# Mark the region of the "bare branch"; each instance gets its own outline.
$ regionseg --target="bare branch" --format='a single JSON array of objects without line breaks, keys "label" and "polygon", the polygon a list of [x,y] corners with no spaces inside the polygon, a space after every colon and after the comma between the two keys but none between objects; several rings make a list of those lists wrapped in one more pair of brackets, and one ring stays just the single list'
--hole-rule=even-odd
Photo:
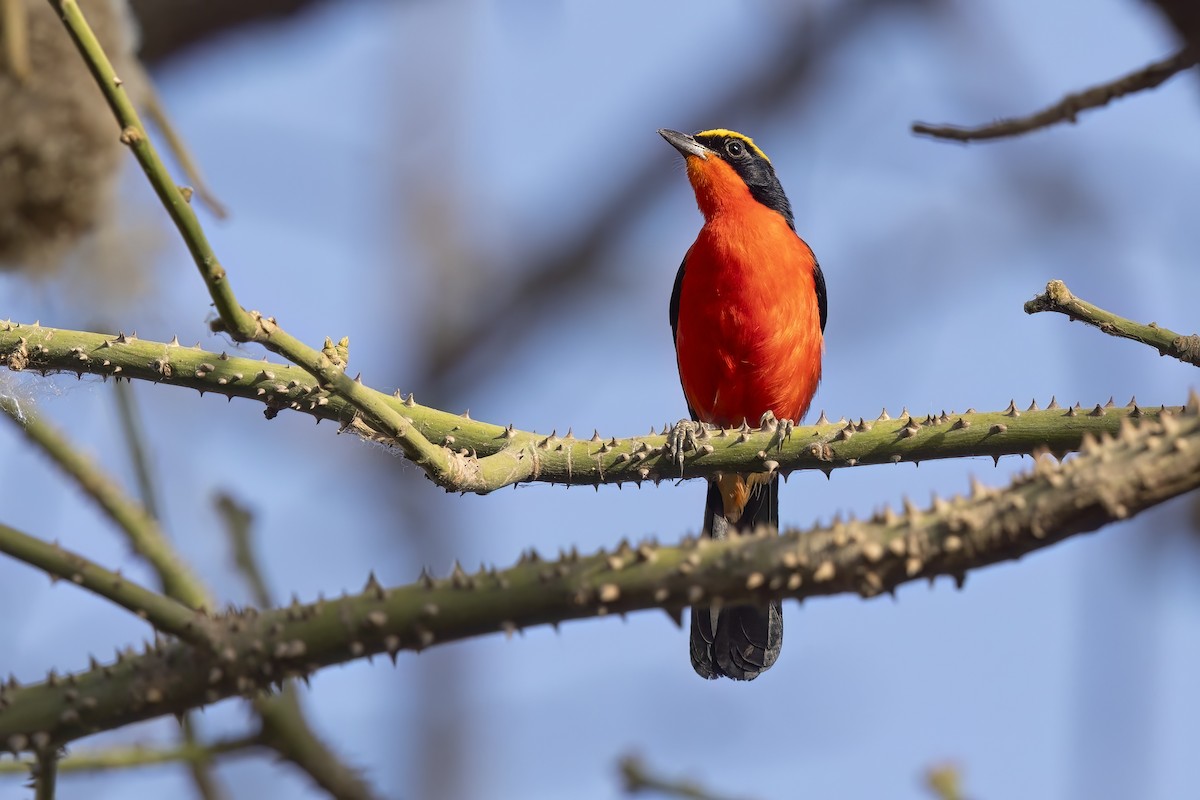
[{"label": "bare branch", "polygon": [[935,125],[918,122],[912,125],[912,132],[940,139],[965,142],[1013,137],[1064,122],[1075,123],[1079,112],[1105,106],[1113,100],[1129,94],[1157,87],[1176,74],[1196,65],[1199,59],[1196,52],[1186,48],[1170,57],[1150,64],[1143,68],[1108,82],[1094,86],[1077,93],[1069,94],[1056,104],[1027,116],[1007,119],[976,127],[963,127],[952,125]]},{"label": "bare branch", "polygon": [[1200,366],[1200,338],[1197,334],[1182,335],[1153,323],[1143,325],[1116,315],[1073,296],[1063,281],[1055,280],[1047,284],[1045,293],[1024,304],[1027,315],[1042,312],[1055,312],[1065,314],[1073,320],[1082,321],[1110,335],[1143,343],[1158,350],[1161,355],[1172,357],[1195,366]]}]

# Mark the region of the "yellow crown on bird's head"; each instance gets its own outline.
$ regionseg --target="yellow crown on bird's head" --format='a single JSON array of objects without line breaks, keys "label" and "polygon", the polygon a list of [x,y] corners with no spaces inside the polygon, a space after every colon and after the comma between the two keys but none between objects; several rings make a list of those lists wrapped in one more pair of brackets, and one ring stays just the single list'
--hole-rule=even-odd
[{"label": "yellow crown on bird's head", "polygon": [[757,156],[770,163],[770,159],[755,143],[750,137],[738,132],[727,129],[711,129],[695,133],[696,138],[705,137],[736,138],[740,140]]}]

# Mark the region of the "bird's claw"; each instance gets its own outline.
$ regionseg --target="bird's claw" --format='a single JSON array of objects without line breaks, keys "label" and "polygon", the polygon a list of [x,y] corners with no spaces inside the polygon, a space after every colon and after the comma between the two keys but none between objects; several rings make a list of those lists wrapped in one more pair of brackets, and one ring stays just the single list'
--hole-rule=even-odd
[{"label": "bird's claw", "polygon": [[668,433],[664,449],[664,453],[670,462],[678,466],[682,475],[685,451],[697,449],[697,438],[698,424],[693,420],[681,419]]},{"label": "bird's claw", "polygon": [[699,440],[712,426],[692,420],[682,419],[668,432],[664,450],[664,454],[669,461],[678,466],[682,477],[685,455],[686,451],[699,449]]},{"label": "bird's claw", "polygon": [[762,416],[760,420],[760,430],[774,432],[769,447],[773,447],[777,450],[781,450],[785,442],[790,439],[795,425],[794,421],[787,419],[779,420],[772,411],[768,410]]}]

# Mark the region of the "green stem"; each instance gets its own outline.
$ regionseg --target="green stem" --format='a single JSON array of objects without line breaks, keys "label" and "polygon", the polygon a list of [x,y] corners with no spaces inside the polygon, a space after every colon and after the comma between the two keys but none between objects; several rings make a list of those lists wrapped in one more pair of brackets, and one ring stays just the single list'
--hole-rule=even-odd
[{"label": "green stem", "polygon": [[81,555],[24,533],[0,523],[0,551],[14,558],[46,571],[53,578],[71,582],[128,610],[145,619],[158,630],[203,647],[209,640],[201,623],[204,618],[182,603],[139,585],[120,575],[98,565]]},{"label": "green stem", "polygon": [[1158,350],[1161,355],[1170,356],[1195,366],[1200,366],[1200,336],[1179,334],[1154,323],[1143,325],[1109,312],[1074,296],[1061,280],[1053,280],[1047,284],[1045,293],[1026,303],[1024,307],[1025,313],[1055,312],[1067,315],[1071,319],[1085,322],[1110,335],[1143,343]]},{"label": "green stem", "polygon": [[118,415],[139,489],[140,501],[148,514],[156,520],[161,519],[154,482],[150,472],[149,461],[132,384],[115,381],[114,388]]},{"label": "green stem", "polygon": [[37,752],[37,762],[34,780],[35,800],[54,800],[56,792],[58,761],[57,748],[47,748]]},{"label": "green stem", "polygon": [[[202,763],[224,755],[243,753],[262,746],[256,734],[219,740],[208,744],[184,744],[174,747],[136,746],[74,751],[59,761],[59,773],[93,773],[183,762],[192,763]],[[27,765],[19,761],[0,761],[0,774],[15,774],[27,771]]]},{"label": "green stem", "polygon": [[583,558],[572,552],[550,563],[530,552],[512,569],[467,574],[457,567],[449,577],[386,589],[371,578],[360,595],[217,618],[219,646],[203,653],[185,644],[170,644],[62,679],[26,687],[6,686],[0,694],[0,743],[25,751],[36,731],[61,744],[89,733],[192,708],[273,685],[289,677],[382,652],[393,656],[446,642],[568,620],[658,608],[677,614],[697,602],[762,603],[771,598],[804,598],[850,592],[872,597],[902,584],[947,575],[961,582],[969,570],[1016,558],[1121,519],[1200,486],[1200,400],[1180,414],[1123,423],[1117,437],[1087,438],[1079,457],[1059,463],[1046,456],[1002,491],[976,487],[970,497],[934,501],[930,508],[881,513],[871,520],[839,522],[827,527],[712,540],[689,540],[677,547],[622,543],[617,549]]},{"label": "green stem", "polygon": [[[485,493],[517,483],[534,482],[592,485],[711,477],[718,472],[761,472],[773,461],[781,474],[799,470],[831,471],[845,467],[966,457],[1029,454],[1045,447],[1058,454],[1077,450],[1085,434],[1115,433],[1124,417],[1156,416],[1160,409],[1092,404],[1086,407],[1060,408],[1055,401],[1042,410],[1032,404],[1023,411],[1011,403],[1006,409],[987,412],[935,413],[914,416],[903,410],[896,420],[882,414],[879,419],[798,426],[779,448],[772,431],[751,430],[709,434],[699,449],[686,452],[682,470],[662,453],[667,438],[660,433],[622,438],[558,436],[507,428],[422,406],[410,400],[387,396],[382,400],[407,417],[427,440],[446,442],[460,471],[442,484],[448,489]],[[289,408],[323,419],[334,419],[363,437],[394,444],[384,431],[370,426],[347,401],[320,388],[315,379],[293,366],[234,357],[170,343],[0,322],[0,362],[15,370],[84,373],[139,379],[254,400],[266,405],[268,417]]]},{"label": "green stem", "polygon": [[162,580],[165,592],[195,610],[207,606],[207,595],[199,581],[179,559],[155,519],[147,513],[146,509],[123,492],[100,467],[72,446],[70,442],[50,425],[33,416],[22,413],[9,398],[0,398],[0,408],[11,421],[89,496],[93,499],[126,536],[136,552],[148,561]]},{"label": "green stem", "polygon": [[282,329],[273,318],[254,312],[248,312],[238,303],[228,276],[208,241],[198,218],[157,153],[131,100],[75,0],[48,0],[61,17],[120,125],[122,141],[129,146],[189,250],[213,301],[223,328],[238,341],[254,342],[282,355],[317,378],[321,387],[343,396],[395,442],[408,458],[422,468],[436,481],[445,485],[453,479],[454,467],[447,449],[432,444],[415,429],[408,419],[390,406],[386,397],[344,374],[344,362],[336,363],[326,353],[309,347]]}]

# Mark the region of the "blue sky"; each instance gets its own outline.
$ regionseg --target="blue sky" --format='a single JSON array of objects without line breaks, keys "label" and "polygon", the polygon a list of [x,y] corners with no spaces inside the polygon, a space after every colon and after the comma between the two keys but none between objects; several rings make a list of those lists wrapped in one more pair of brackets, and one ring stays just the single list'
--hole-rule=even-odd
[{"label": "blue sky", "polygon": [[[1027,112],[1173,51],[1168,30],[1135,2],[1051,3],[950,3],[942,13],[878,12],[822,62],[804,90],[733,119],[704,119],[700,111],[789,47],[817,47],[812,38],[789,41],[797,12],[811,15],[816,36],[833,3],[811,3],[804,12],[757,6],[539,3],[522,11],[487,3],[339,3],[285,24],[248,30],[193,51],[156,75],[165,100],[233,217],[207,226],[244,305],[269,313],[307,342],[350,335],[352,367],[371,385],[520,428],[630,435],[684,415],[665,311],[676,266],[701,223],[676,155],[653,131],[724,126],[748,132],[770,154],[830,285],[825,377],[813,408],[851,417],[1040,401],[1179,403],[1196,383],[1194,369],[1052,315],[1026,317],[1020,306],[1054,277],[1102,307],[1189,333],[1196,325],[1200,98],[1193,75],[1023,140],[962,148],[911,136],[912,120],[970,123]],[[615,797],[617,756],[636,751],[658,769],[704,781],[716,791],[760,797],[926,798],[920,775],[932,763],[958,763],[972,797],[1173,798],[1192,786],[1190,744],[1200,737],[1200,691],[1192,678],[1200,652],[1194,500],[1179,500],[1124,524],[970,576],[962,592],[946,582],[902,588],[895,601],[836,598],[787,607],[788,641],[778,665],[752,685],[697,680],[686,659],[686,634],[657,611],[489,638],[323,671],[303,698],[317,728],[389,796]],[[523,548],[592,550],[630,536],[672,542],[700,527],[701,483],[634,490],[525,487],[485,497],[445,496],[396,456],[293,414],[265,423],[257,406],[164,387],[137,386],[170,531],[213,589],[230,602],[246,601],[210,500],[228,489],[255,509],[261,560],[280,598],[358,589],[372,568],[386,584],[413,581],[423,565],[513,563]],[[654,196],[605,251],[602,272],[581,291],[485,327],[495,338],[435,383],[421,380],[434,334],[490,315],[520,269],[592,221],[600,204],[640,170],[652,177]],[[23,608],[0,624],[8,646],[0,671],[33,681],[50,666],[72,670],[146,635],[145,626],[95,599],[10,562],[1,566],[0,603]],[[144,337],[230,348],[204,325],[211,311],[198,277],[168,230],[147,257],[148,292],[107,309],[2,275],[6,317],[65,328],[102,317]],[[801,525],[967,489],[970,474],[996,486],[1029,461],[978,459],[794,475],[782,493],[783,523]],[[0,428],[0,477],[10,498],[3,521],[146,577],[100,516],[7,428]],[[130,477],[108,384],[20,375],[4,384],[124,478]],[[111,798],[170,796],[187,786],[181,770],[164,768],[65,783],[64,791]],[[235,796],[318,796],[294,771],[249,758],[220,767]],[[161,217],[133,169],[121,195],[138,231]],[[247,712],[229,701],[207,711],[203,728],[214,735],[242,729]],[[158,721],[78,744],[169,739],[175,723]],[[3,781],[0,798],[23,796],[16,781]]]}]

